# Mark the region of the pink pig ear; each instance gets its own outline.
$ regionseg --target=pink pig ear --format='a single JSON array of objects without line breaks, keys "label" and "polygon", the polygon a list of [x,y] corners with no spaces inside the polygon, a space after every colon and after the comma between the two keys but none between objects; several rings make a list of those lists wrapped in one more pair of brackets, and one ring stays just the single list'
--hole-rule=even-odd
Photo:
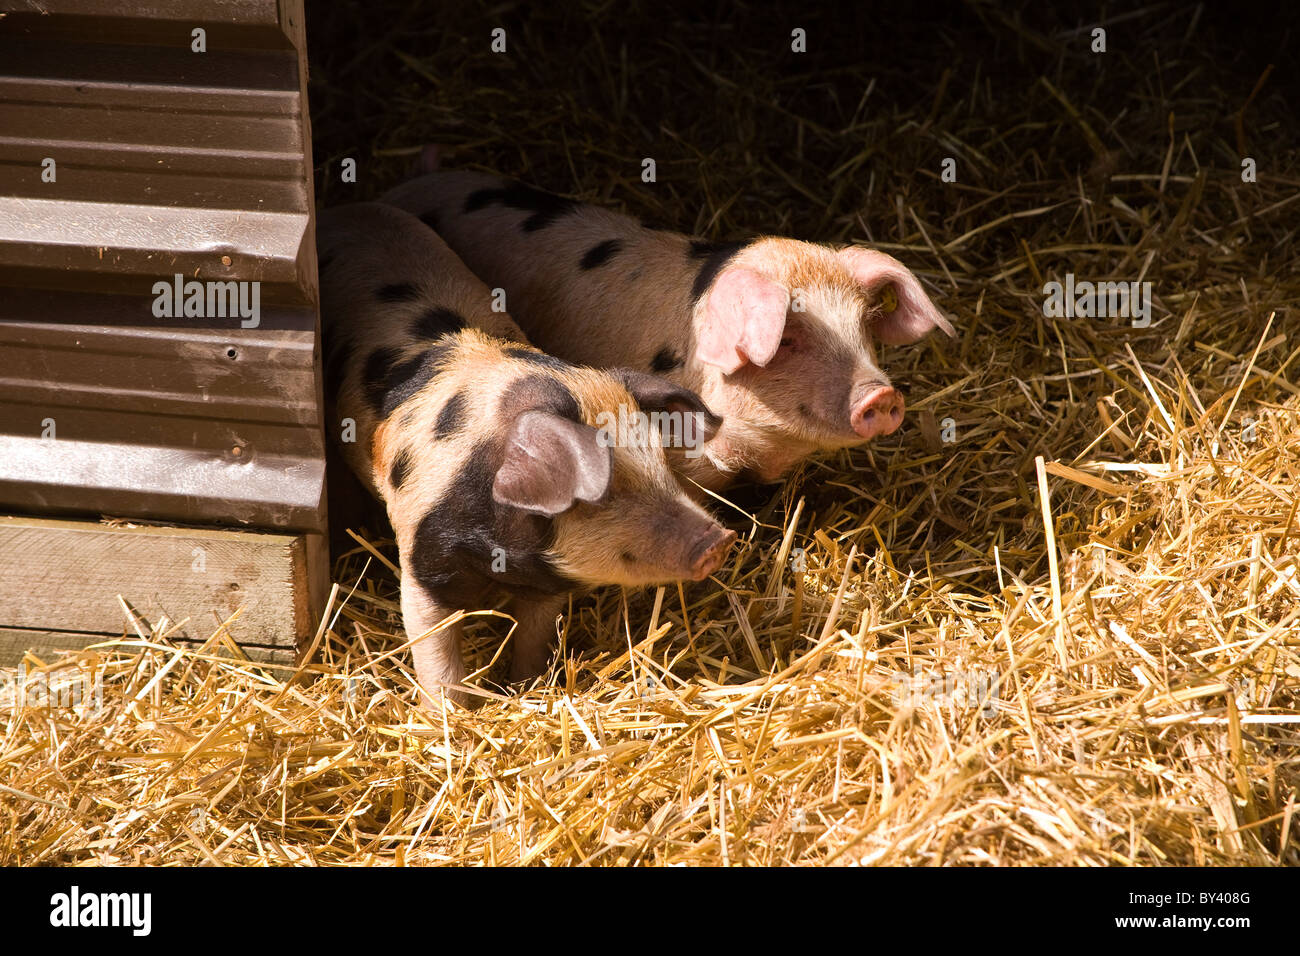
[{"label": "pink pig ear", "polygon": [[783,286],[749,269],[735,267],[722,270],[709,291],[703,321],[696,341],[696,354],[700,360],[717,367],[727,374],[733,374],[748,362],[760,367],[767,365],[775,355],[780,345],[790,301],[789,293]]},{"label": "pink pig ear", "polygon": [[504,459],[495,476],[492,491],[493,501],[550,517],[568,510],[578,501],[601,502],[608,494],[612,465],[612,448],[601,443],[597,430],[546,411],[534,409],[526,411],[515,420],[506,439]]},{"label": "pink pig ear", "polygon": [[887,283],[894,285],[898,306],[891,312],[881,312],[876,323],[876,332],[882,342],[893,345],[914,343],[934,328],[939,328],[952,338],[956,331],[929,299],[916,278],[905,266],[887,254],[857,246],[850,246],[836,252],[854,278],[866,292],[874,292]]}]

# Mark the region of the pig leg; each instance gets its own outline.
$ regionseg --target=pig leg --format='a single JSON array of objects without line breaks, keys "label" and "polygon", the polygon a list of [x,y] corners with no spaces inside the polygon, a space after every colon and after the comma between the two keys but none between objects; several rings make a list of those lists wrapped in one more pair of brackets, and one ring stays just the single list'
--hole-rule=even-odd
[{"label": "pig leg", "polygon": [[[470,694],[445,686],[461,684],[466,674],[461,647],[462,628],[460,622],[446,627],[417,641],[412,648],[416,674],[422,693],[422,700],[429,706],[437,706],[443,692],[460,706],[471,706]],[[401,599],[403,622],[408,638],[416,638],[438,624],[455,610],[441,605],[423,588],[408,579],[401,586]]]},{"label": "pig leg", "polygon": [[556,640],[556,618],[567,604],[567,594],[537,600],[516,599],[508,609],[517,622],[513,640],[513,658],[510,671],[510,680],[514,682],[528,679],[544,672],[550,659]]}]

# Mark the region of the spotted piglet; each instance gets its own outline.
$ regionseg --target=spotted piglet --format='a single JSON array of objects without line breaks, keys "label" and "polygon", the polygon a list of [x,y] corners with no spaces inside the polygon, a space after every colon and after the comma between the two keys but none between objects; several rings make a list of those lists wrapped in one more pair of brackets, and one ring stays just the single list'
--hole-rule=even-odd
[{"label": "spotted piglet", "polygon": [[904,398],[878,363],[876,344],[909,345],[934,328],[955,334],[909,270],[889,255],[861,247],[835,248],[773,236],[719,245],[644,227],[637,220],[484,174],[454,170],[418,177],[388,193],[383,200],[413,212],[433,228],[483,281],[505,290],[509,308],[531,340],[549,353],[594,366],[629,366],[658,373],[696,392],[725,422],[703,457],[673,456],[674,468],[707,488],[720,489],[738,476],[775,481],[803,457],[819,450],[851,446],[894,431],[903,423]]},{"label": "spotted piglet", "polygon": [[[504,597],[515,620],[513,680],[542,671],[555,635],[555,618],[570,590],[604,584],[640,585],[703,578],[718,568],[734,537],[682,492],[667,464],[659,432],[615,432],[608,425],[620,415],[635,421],[635,412],[689,415],[710,435],[719,422],[691,391],[632,369],[599,371],[561,362],[531,347],[507,313],[493,311],[491,295],[435,234],[410,215],[392,206],[366,202],[322,213],[318,228],[328,422],[350,467],[387,506],[400,554],[402,619],[409,638],[424,636],[455,611],[490,607]],[[417,678],[431,700],[442,687],[458,702],[467,703],[459,624],[450,624],[413,645]]]}]

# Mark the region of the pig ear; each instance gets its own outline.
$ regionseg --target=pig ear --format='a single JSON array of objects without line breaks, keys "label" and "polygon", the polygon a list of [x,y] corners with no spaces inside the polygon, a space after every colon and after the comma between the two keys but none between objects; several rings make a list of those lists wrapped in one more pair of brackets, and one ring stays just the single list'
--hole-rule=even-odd
[{"label": "pig ear", "polygon": [[839,250],[837,254],[859,285],[868,293],[875,293],[887,284],[892,284],[897,304],[892,312],[881,311],[876,322],[876,332],[879,339],[886,344],[910,344],[920,339],[934,328],[939,328],[949,336],[956,336],[953,327],[933,304],[914,275],[901,263],[889,255],[861,247],[852,246]]},{"label": "pig ear", "polygon": [[607,495],[610,480],[612,449],[599,443],[596,429],[544,411],[528,410],[516,419],[507,436],[504,459],[495,476],[492,492],[494,501],[546,516],[553,516],[568,510],[577,501],[598,502]]},{"label": "pig ear", "polygon": [[722,270],[709,291],[703,320],[696,343],[696,355],[702,361],[720,368],[725,374],[732,374],[748,362],[761,367],[772,360],[780,345],[790,301],[789,292],[783,286],[751,270],[741,267]]},{"label": "pig ear", "polygon": [[615,368],[607,371],[625,386],[643,411],[648,413],[661,412],[696,415],[696,433],[702,441],[708,441],[716,434],[722,423],[722,418],[711,411],[694,391],[675,384],[662,377],[645,373],[631,368]]}]

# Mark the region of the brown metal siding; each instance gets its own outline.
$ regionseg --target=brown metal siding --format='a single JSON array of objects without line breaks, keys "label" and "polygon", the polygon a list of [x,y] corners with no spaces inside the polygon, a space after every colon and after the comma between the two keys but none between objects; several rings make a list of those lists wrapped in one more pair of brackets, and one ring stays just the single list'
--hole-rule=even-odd
[{"label": "brown metal siding", "polygon": [[[35,514],[107,514],[192,523],[232,524],[293,531],[323,531],[324,462],[319,393],[311,178],[301,3],[225,2],[114,3],[109,0],[41,2],[48,16],[13,13],[0,19],[0,508]],[[239,318],[154,318],[153,285],[180,273],[188,279],[261,282],[259,327],[242,329]],[[207,53],[190,52],[191,29],[207,28]],[[57,182],[40,179],[45,156],[57,161]],[[31,10],[31,5],[0,0],[0,10]],[[40,437],[48,419],[54,420],[55,439]]]}]

